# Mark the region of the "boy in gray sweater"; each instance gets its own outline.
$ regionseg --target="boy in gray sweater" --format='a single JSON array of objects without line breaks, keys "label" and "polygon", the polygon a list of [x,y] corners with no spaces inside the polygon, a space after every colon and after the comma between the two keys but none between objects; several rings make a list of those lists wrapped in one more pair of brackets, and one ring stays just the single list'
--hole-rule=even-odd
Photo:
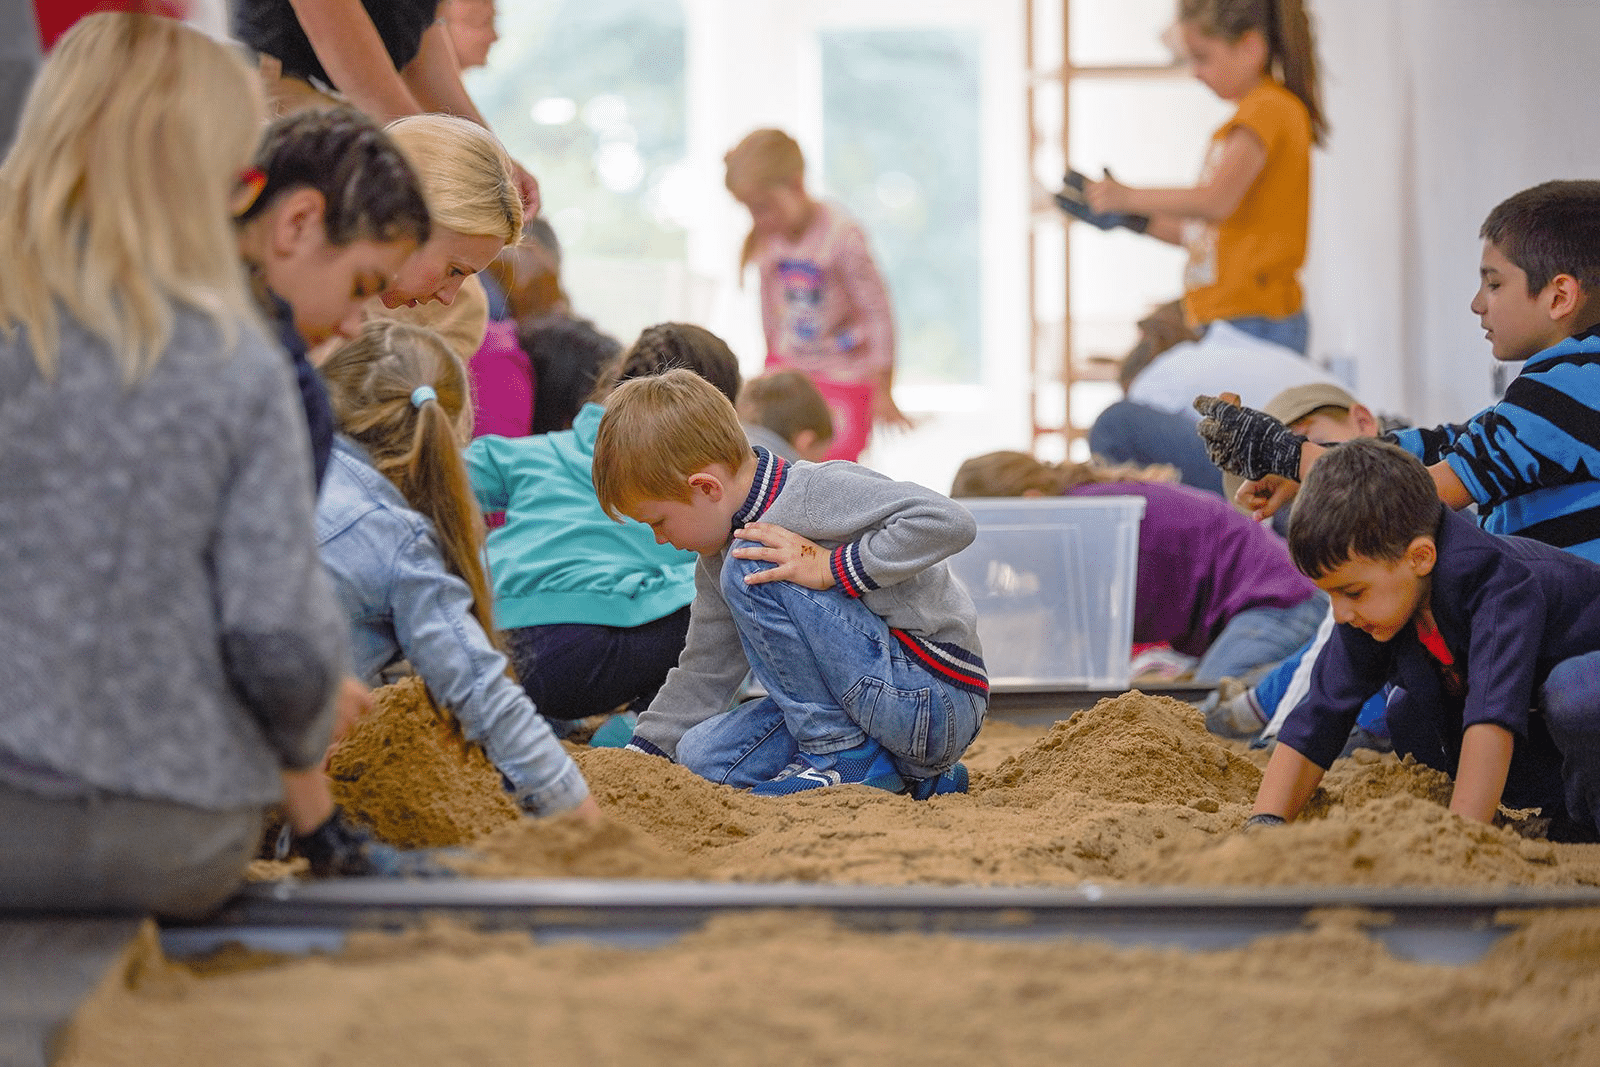
[{"label": "boy in gray sweater", "polygon": [[[736,413],[723,394],[691,372],[677,370],[625,383],[612,394],[594,446],[594,481],[600,505],[614,518],[630,517],[651,526],[658,541],[697,552],[696,590],[685,651],[636,727],[630,749],[673,759],[705,777],[773,797],[838,784],[864,784],[918,797],[966,790],[967,769],[957,761],[975,736],[987,711],[988,687],[971,599],[943,562],[972,541],[976,523],[961,505],[921,485],[897,482],[850,462],[791,463],[747,442]],[[748,668],[768,694],[728,709]]]}]

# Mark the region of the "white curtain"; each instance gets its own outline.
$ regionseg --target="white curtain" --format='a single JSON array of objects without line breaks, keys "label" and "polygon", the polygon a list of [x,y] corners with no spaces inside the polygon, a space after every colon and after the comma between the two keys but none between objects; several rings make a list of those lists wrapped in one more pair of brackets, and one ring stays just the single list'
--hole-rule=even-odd
[{"label": "white curtain", "polygon": [[1370,405],[1429,424],[1463,419],[1492,402],[1492,356],[1468,304],[1476,287],[1480,224],[1493,205],[1520,189],[1554,178],[1600,178],[1600,132],[1595,129],[1597,68],[1590,49],[1600,38],[1600,4],[1592,0],[1317,0],[1313,7],[1323,65],[1324,101],[1333,130],[1328,148],[1316,155],[1312,244],[1306,276],[1314,355],[1353,373],[1355,390]]}]

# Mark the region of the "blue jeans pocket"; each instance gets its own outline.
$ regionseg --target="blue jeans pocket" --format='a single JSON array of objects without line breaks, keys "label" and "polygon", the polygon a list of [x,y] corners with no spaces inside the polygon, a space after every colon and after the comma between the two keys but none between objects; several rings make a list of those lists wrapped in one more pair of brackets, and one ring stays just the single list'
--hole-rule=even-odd
[{"label": "blue jeans pocket", "polygon": [[[902,690],[879,677],[863,677],[844,694],[843,703],[847,712],[868,735],[881,743],[895,756],[915,764],[937,764],[950,747],[949,716],[944,716],[944,730],[932,730],[933,708],[936,696],[932,688]],[[930,751],[930,746],[935,747],[941,751]]]}]

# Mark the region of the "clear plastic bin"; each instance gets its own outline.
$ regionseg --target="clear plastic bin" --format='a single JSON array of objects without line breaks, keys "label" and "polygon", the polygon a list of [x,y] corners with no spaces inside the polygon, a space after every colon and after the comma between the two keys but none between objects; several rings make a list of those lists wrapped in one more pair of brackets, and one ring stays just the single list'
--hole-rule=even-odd
[{"label": "clear plastic bin", "polygon": [[950,560],[954,573],[972,595],[977,608],[979,633],[992,690],[1002,692],[1127,688],[1129,679],[1139,528],[1145,505],[1143,497],[968,498],[960,501],[977,518],[978,532],[973,544]]}]

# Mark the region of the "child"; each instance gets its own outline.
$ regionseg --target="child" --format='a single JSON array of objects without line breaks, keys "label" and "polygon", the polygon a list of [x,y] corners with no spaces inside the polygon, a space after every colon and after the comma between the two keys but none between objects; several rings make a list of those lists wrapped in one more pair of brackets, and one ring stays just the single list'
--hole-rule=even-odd
[{"label": "child", "polygon": [[[1493,209],[1481,229],[1480,286],[1471,303],[1500,361],[1526,361],[1500,401],[1463,424],[1396,432],[1387,436],[1427,464],[1443,501],[1458,509],[1475,502],[1483,528],[1493,533],[1525,535],[1600,562],[1600,460],[1600,422],[1593,416],[1600,404],[1600,318],[1600,180],[1551,181],[1517,193]],[[1299,479],[1325,449],[1290,432],[1267,414],[1202,396],[1194,404],[1204,417],[1198,427],[1215,464],[1250,481],[1240,488],[1238,500],[1269,516],[1294,497]]]},{"label": "child", "polygon": [[467,740],[481,744],[524,810],[541,816],[574,808],[589,816],[598,812],[582,776],[527,697],[507,673],[505,658],[494,645],[489,595],[480,560],[480,523],[459,451],[466,437],[460,422],[468,407],[465,369],[440,338],[421,328],[381,319],[367,323],[358,338],[335,353],[322,368],[341,430],[317,508],[317,536],[321,554],[355,635],[355,666],[359,676],[376,682],[380,671],[404,657],[425,683],[433,700],[456,717]]},{"label": "child", "polygon": [[861,228],[838,205],[813,199],[804,188],[804,159],[796,141],[778,129],[760,129],[748,135],[725,156],[725,186],[750,212],[753,224],[741,251],[740,270],[755,261],[760,276],[763,325],[768,348],[767,367],[800,369],[813,380],[829,403],[836,437],[827,457],[856,460],[866,446],[874,421],[901,428],[911,424],[892,399],[895,342],[890,300]]},{"label": "child", "polygon": [[689,603],[694,597],[694,556],[659,544],[642,525],[613,523],[599,507],[591,473],[594,445],[609,390],[615,384],[677,366],[705,378],[731,400],[741,385],[737,359],[720,338],[695,325],[667,323],[646,328],[595,399],[581,408],[572,429],[523,438],[483,437],[467,448],[468,473],[482,508],[505,511],[506,522],[488,535],[487,553],[495,591],[495,605],[513,667],[530,697],[548,718],[568,721],[610,712],[622,705],[646,706],[678,660],[689,628]]},{"label": "child", "polygon": [[1282,543],[1271,531],[1249,519],[1216,494],[1170,483],[1171,468],[1108,467],[1100,464],[1048,464],[1021,452],[1001,451],[966,460],[957,472],[951,494],[957,497],[1033,495],[1140,496],[1147,502],[1140,528],[1133,629],[1135,643],[1169,643],[1176,651],[1200,658],[1193,671],[1195,681],[1209,683],[1266,669],[1292,653],[1313,636],[1325,610],[1325,599],[1294,568]]},{"label": "child", "polygon": [[412,169],[386,134],[358,111],[342,109],[310,111],[280,120],[269,127],[255,155],[253,171],[236,215],[240,251],[257,287],[257,297],[294,364],[311,435],[316,479],[320,485],[333,438],[333,420],[323,385],[306,357],[309,349],[337,336],[353,336],[360,326],[364,302],[388,288],[403,264],[430,235],[427,205]]},{"label": "child", "polygon": [[[613,518],[632,517],[650,526],[657,540],[700,553],[688,643],[676,667],[637,725],[630,748],[675,760],[707,778],[773,797],[838,784],[864,784],[920,798],[966,789],[967,769],[957,761],[975,736],[987,711],[988,688],[971,600],[944,561],[971,542],[976,527],[969,513],[948,498],[913,483],[895,482],[851,463],[791,463],[747,442],[733,405],[712,386],[684,370],[624,383],[612,395],[594,447],[595,488],[600,504]],[[768,694],[725,712],[748,669]]]},{"label": "child", "polygon": [[765,448],[786,460],[821,461],[826,455],[833,441],[832,419],[826,401],[811,380],[798,370],[770,372],[747,382],[740,393],[736,408],[751,443]]},{"label": "child", "polygon": [[1342,747],[1363,701],[1389,681],[1388,719],[1396,750],[1455,777],[1450,810],[1468,819],[1491,822],[1500,805],[1542,808],[1554,840],[1600,840],[1600,566],[1528,539],[1494,537],[1440,503],[1432,480],[1417,458],[1386,442],[1361,438],[1329,451],[1312,467],[1290,525],[1290,550],[1297,566],[1330,595],[1338,625],[1315,666],[1309,698],[1288,715],[1260,787],[1250,824],[1280,823],[1297,815]]},{"label": "child", "polygon": [[0,899],[7,908],[204,915],[237,889],[260,838],[264,807],[279,797],[281,769],[315,766],[327,746],[349,634],[314,550],[309,451],[285,355],[263,331],[239,261],[229,205],[258,138],[265,110],[255,76],[231,50],[172,20],[101,12],[87,16],[63,37],[38,76],[0,178],[0,558],[3,701],[0,710]]},{"label": "child", "polygon": [[1131,188],[1110,177],[1086,184],[1085,195],[1094,211],[1149,216],[1147,233],[1188,249],[1184,304],[1189,323],[1198,329],[1223,319],[1245,332],[1305,354],[1308,328],[1297,274],[1304,260],[1309,227],[1310,146],[1323,144],[1328,130],[1322,111],[1314,41],[1302,0],[1179,0],[1179,27],[1196,76],[1222,99],[1238,104],[1235,114],[1213,136],[1199,184],[1189,188]]}]

